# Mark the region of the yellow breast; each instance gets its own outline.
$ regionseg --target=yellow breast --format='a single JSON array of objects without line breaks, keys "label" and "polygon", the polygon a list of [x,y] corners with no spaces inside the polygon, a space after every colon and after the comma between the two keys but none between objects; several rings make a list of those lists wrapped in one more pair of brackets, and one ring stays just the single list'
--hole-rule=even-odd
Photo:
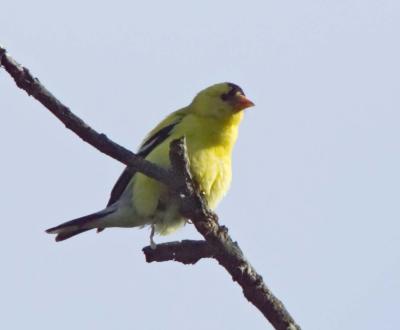
[{"label": "yellow breast", "polygon": [[[229,188],[232,176],[231,167],[231,157],[233,146],[236,140],[238,132],[238,126],[241,119],[241,114],[236,115],[230,122],[221,122],[208,117],[206,118],[199,117],[193,114],[188,114],[176,127],[170,136],[161,144],[154,149],[145,159],[166,168],[170,167],[169,156],[169,145],[172,140],[185,136],[187,144],[188,155],[190,163],[191,172],[204,194],[210,208],[213,210]],[[159,200],[164,199],[167,192],[166,187],[158,182],[141,174],[136,174],[133,189],[133,196],[134,204],[139,214],[146,216],[150,216],[155,213]]]},{"label": "yellow breast", "polygon": [[225,194],[229,188],[232,176],[231,163],[232,150],[238,134],[238,125],[241,118],[235,121],[225,122],[221,122],[208,118],[188,118],[187,120],[195,121],[189,125],[197,128],[185,133],[187,144],[188,153],[190,164],[191,172],[203,193],[204,193],[209,207],[213,210]]}]

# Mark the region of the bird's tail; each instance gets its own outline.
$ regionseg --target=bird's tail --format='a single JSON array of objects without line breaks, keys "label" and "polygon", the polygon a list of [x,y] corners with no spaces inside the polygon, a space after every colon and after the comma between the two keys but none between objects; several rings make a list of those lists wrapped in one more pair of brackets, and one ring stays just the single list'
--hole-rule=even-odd
[{"label": "bird's tail", "polygon": [[46,232],[50,234],[55,234],[57,235],[55,239],[57,242],[65,240],[86,231],[96,228],[100,231],[104,229],[102,225],[102,219],[115,211],[108,208],[99,212],[87,215],[61,224],[55,227],[47,229]]}]

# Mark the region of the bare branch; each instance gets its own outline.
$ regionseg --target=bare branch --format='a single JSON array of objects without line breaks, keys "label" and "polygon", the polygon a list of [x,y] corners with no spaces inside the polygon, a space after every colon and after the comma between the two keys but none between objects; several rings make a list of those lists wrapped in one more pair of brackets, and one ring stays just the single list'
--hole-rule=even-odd
[{"label": "bare branch", "polygon": [[4,48],[0,46],[0,63],[13,78],[18,86],[39,101],[70,129],[85,141],[100,151],[148,176],[165,183],[181,197],[181,214],[192,220],[196,228],[205,238],[206,242],[201,242],[186,241],[163,244],[151,253],[146,246],[144,250],[148,262],[174,260],[185,263],[196,263],[200,258],[213,257],[229,272],[232,277],[242,288],[244,295],[253,305],[257,307],[277,330],[295,330],[300,328],[289,314],[280,300],[276,298],[265,284],[260,276],[245,258],[237,243],[230,238],[227,228],[218,224],[217,216],[207,208],[206,204],[191,177],[184,139],[175,140],[171,144],[170,156],[172,167],[172,172],[163,169],[139,157],[91,128],[50,93],[39,81],[30,74],[29,70],[23,67],[8,55]]},{"label": "bare branch", "polygon": [[172,185],[171,175],[166,170],[151,163],[136,155],[127,149],[112,141],[104,133],[99,133],[93,129],[81,119],[70,111],[69,108],[62,103],[49,91],[40,82],[37,78],[33,77],[29,70],[22,66],[9,56],[4,48],[0,46],[0,63],[13,78],[17,86],[26,91],[28,95],[32,96],[48,109],[52,113],[69,129],[79,136],[83,140],[91,145],[103,153],[125,164],[134,168],[143,173],[168,185]]},{"label": "bare branch", "polygon": [[181,213],[187,218],[191,219],[196,228],[202,235],[210,246],[217,252],[214,257],[228,272],[237,283],[242,287],[245,297],[260,310],[276,329],[294,330],[300,328],[285,308],[282,302],[276,297],[273,294],[265,284],[262,278],[245,258],[238,244],[232,240],[228,233],[228,229],[224,226],[219,225],[215,214],[208,209],[191,176],[186,148],[185,139],[182,138],[177,140],[172,141],[170,148],[170,156],[174,174],[178,181],[182,183],[180,194],[182,201]]},{"label": "bare branch", "polygon": [[200,259],[205,258],[213,258],[216,253],[210,245],[206,241],[196,240],[185,240],[178,242],[170,242],[161,244],[157,244],[156,250],[148,246],[142,249],[145,255],[147,263],[154,262],[175,261],[180,262],[184,264],[193,264],[197,263]]}]

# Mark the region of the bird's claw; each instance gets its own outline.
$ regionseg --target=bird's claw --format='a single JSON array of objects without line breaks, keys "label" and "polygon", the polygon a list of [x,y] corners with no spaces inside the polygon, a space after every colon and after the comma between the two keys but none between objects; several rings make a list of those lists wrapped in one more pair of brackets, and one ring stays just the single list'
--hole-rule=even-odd
[{"label": "bird's claw", "polygon": [[154,224],[151,225],[150,242],[150,246],[152,250],[155,250],[157,246],[157,245],[154,240],[153,238],[155,233],[155,228]]}]

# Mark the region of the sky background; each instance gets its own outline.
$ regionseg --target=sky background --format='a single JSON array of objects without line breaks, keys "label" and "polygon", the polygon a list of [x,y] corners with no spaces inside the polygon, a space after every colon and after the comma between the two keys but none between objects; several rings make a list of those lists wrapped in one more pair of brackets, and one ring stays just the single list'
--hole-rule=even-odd
[{"label": "sky background", "polygon": [[[28,67],[57,97],[91,125],[119,143],[135,150],[145,134],[168,113],[188,104],[198,91],[216,82],[229,81],[239,84],[257,105],[247,111],[234,152],[232,189],[218,208],[218,215],[251,262],[304,330],[358,329],[398,329],[400,285],[400,101],[399,97],[400,57],[400,2],[363,0],[310,1],[210,1],[14,1],[1,2],[0,42],[16,60]],[[109,229],[100,235],[90,232],[57,245],[43,230],[62,222],[100,209],[106,204],[111,188],[124,166],[84,143],[60,124],[44,107],[17,88],[8,74],[0,69],[1,222],[0,257],[0,329],[175,329],[272,329],[259,312],[245,300],[239,287],[214,260],[203,260],[193,267],[171,262],[146,264],[140,248],[148,244],[149,230]],[[157,238],[158,242],[199,237],[193,226],[189,225],[171,237]]]}]

